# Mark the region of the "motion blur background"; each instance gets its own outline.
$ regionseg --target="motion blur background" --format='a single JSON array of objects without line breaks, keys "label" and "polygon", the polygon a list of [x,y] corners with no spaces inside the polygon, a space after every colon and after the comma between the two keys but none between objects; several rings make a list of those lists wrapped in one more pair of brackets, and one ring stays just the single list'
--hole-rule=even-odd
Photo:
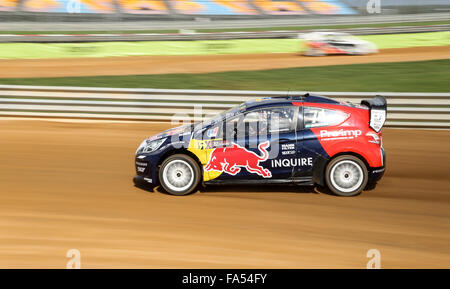
[{"label": "motion blur background", "polygon": [[[68,249],[80,250],[82,268],[366,268],[368,249],[380,250],[382,268],[450,268],[450,31],[450,2],[446,0],[380,0],[309,0],[287,1],[255,0],[0,0],[0,268],[66,268]],[[257,97],[288,93],[315,92],[353,102],[379,94],[387,96],[389,108],[383,142],[387,155],[387,172],[376,188],[353,198],[339,198],[325,194],[313,188],[271,186],[257,187],[211,187],[186,197],[171,197],[156,190],[148,191],[133,186],[135,149],[143,139],[172,126],[173,114],[182,114],[179,120],[190,119],[195,106],[202,105],[204,116],[214,114],[240,102]],[[372,55],[308,57],[302,55],[304,43],[300,35],[317,31],[347,32],[377,45],[379,53]]]},{"label": "motion blur background", "polygon": [[[4,14],[16,19],[23,19],[27,12],[38,13],[56,13],[73,14],[77,13],[88,14],[96,14],[95,19],[104,18],[97,14],[121,14],[125,16],[129,14],[164,15],[167,19],[186,15],[224,16],[229,15],[235,16],[276,15],[338,15],[367,14],[371,12],[366,9],[369,1],[361,0],[297,0],[286,1],[264,0],[150,0],[107,0],[103,1],[87,0],[2,0],[0,4],[1,11],[13,11],[16,15]],[[383,7],[383,12],[395,14],[402,13],[442,12],[448,10],[449,2],[444,0],[430,0],[425,2],[417,0],[384,0],[380,2]],[[59,15],[59,19],[66,20],[67,15]],[[42,15],[33,15],[37,17],[46,17]]]}]

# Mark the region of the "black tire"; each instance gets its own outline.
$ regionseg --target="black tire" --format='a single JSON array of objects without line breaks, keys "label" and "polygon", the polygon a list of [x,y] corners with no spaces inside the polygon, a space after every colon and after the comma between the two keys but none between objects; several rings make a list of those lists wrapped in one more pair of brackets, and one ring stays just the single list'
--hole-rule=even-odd
[{"label": "black tire", "polygon": [[349,197],[359,195],[363,191],[367,184],[368,180],[368,171],[366,166],[362,160],[352,155],[341,155],[331,160],[326,168],[325,177],[327,186],[335,195]]},{"label": "black tire", "polygon": [[[182,154],[175,154],[164,160],[159,170],[159,180],[162,188],[169,194],[180,196],[192,193],[197,187],[200,181],[201,175],[200,167],[196,161],[188,155]],[[187,178],[187,183],[183,186],[184,182],[183,178]],[[178,168],[178,170],[174,169]]]}]

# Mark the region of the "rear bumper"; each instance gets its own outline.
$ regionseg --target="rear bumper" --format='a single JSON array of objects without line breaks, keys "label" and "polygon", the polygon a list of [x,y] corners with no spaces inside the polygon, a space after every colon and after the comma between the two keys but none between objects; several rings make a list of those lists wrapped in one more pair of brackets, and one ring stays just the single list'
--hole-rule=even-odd
[{"label": "rear bumper", "polygon": [[378,167],[380,168],[375,168],[370,171],[369,174],[369,178],[368,182],[369,184],[373,184],[377,182],[381,179],[385,172],[385,167]]},{"label": "rear bumper", "polygon": [[385,172],[386,166],[386,155],[384,149],[381,149],[382,159],[383,160],[382,162],[383,166],[374,168],[371,168],[369,171],[369,178],[368,182],[369,184],[373,184],[379,181],[383,176]]}]

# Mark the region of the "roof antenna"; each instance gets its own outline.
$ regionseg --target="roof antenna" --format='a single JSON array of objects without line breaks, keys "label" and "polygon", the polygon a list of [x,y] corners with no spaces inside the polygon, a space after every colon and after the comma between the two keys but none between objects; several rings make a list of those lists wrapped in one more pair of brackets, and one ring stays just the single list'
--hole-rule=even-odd
[{"label": "roof antenna", "polygon": [[311,95],[309,94],[311,93],[307,92],[303,95],[302,94],[302,99],[303,101],[303,97],[307,97]]}]

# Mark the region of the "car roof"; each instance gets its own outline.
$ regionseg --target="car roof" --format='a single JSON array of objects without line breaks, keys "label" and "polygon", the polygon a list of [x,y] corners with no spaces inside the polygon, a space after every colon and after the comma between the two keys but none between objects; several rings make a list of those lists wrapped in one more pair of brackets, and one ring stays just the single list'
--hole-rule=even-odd
[{"label": "car roof", "polygon": [[293,102],[317,103],[328,104],[342,104],[342,103],[328,97],[317,95],[307,93],[303,95],[291,95],[271,97],[267,97],[254,100],[244,103],[246,110],[252,110],[256,108],[263,107],[281,105],[292,105]]}]

